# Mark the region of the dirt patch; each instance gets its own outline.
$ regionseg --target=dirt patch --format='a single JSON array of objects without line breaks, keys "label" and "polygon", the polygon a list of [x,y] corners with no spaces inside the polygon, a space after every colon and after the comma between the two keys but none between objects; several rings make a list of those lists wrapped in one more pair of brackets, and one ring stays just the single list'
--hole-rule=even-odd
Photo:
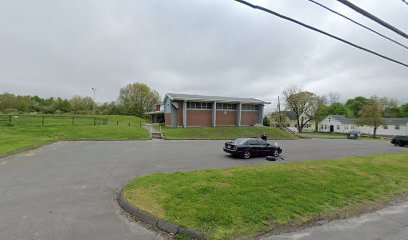
[{"label": "dirt patch", "polygon": [[220,182],[216,185],[218,185],[218,187],[222,188],[227,189],[232,187],[231,184],[223,182]]},{"label": "dirt patch", "polygon": [[144,188],[138,188],[129,192],[125,191],[124,193],[124,197],[132,204],[138,208],[151,214],[159,218],[164,219],[165,217],[166,212],[164,208],[158,203],[156,201],[153,197],[154,195],[151,190]]},{"label": "dirt patch", "polygon": [[38,155],[38,149],[33,149],[35,150],[31,150],[21,153],[20,153],[15,156],[20,157],[32,157]]}]

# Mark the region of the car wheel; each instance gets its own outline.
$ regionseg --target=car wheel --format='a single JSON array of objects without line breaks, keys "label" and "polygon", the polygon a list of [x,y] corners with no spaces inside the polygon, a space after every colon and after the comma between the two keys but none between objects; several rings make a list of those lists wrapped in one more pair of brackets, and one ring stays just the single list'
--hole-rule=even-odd
[{"label": "car wheel", "polygon": [[245,151],[243,155],[243,156],[245,159],[249,159],[251,157],[251,153],[249,151]]},{"label": "car wheel", "polygon": [[273,156],[276,157],[278,157],[279,153],[278,149],[275,149],[273,152]]}]

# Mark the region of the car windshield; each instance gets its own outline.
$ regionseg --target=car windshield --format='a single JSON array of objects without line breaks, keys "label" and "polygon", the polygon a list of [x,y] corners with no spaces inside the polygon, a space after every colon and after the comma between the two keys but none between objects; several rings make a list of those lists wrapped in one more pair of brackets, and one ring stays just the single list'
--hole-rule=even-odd
[{"label": "car windshield", "polygon": [[238,145],[242,145],[243,144],[248,140],[244,138],[239,138],[241,139],[237,139],[232,142]]}]

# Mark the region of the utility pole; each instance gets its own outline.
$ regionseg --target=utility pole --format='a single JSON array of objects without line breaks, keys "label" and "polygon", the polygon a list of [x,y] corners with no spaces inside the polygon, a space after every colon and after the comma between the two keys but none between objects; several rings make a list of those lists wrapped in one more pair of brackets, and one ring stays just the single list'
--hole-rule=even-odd
[{"label": "utility pole", "polygon": [[93,107],[93,115],[95,115],[96,101],[96,93],[97,89],[96,88],[92,88],[93,94],[94,94],[93,99],[94,100]]},{"label": "utility pole", "polygon": [[280,98],[278,95],[278,105],[279,119],[279,124],[281,128],[282,126],[282,119],[281,115],[280,102]]}]

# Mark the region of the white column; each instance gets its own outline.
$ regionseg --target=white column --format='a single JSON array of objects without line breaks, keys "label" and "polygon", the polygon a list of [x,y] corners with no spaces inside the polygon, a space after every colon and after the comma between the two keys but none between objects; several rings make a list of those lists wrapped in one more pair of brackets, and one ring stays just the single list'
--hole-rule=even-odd
[{"label": "white column", "polygon": [[183,103],[183,128],[186,128],[187,126],[187,103],[185,100]]},{"label": "white column", "polygon": [[214,100],[212,108],[212,126],[215,127],[216,127],[216,121],[217,115],[216,104],[217,104]]},{"label": "white column", "polygon": [[242,108],[242,103],[238,103],[240,104],[237,104],[237,111],[236,109],[237,113],[236,111],[237,117],[237,126],[240,127],[241,125]]}]

